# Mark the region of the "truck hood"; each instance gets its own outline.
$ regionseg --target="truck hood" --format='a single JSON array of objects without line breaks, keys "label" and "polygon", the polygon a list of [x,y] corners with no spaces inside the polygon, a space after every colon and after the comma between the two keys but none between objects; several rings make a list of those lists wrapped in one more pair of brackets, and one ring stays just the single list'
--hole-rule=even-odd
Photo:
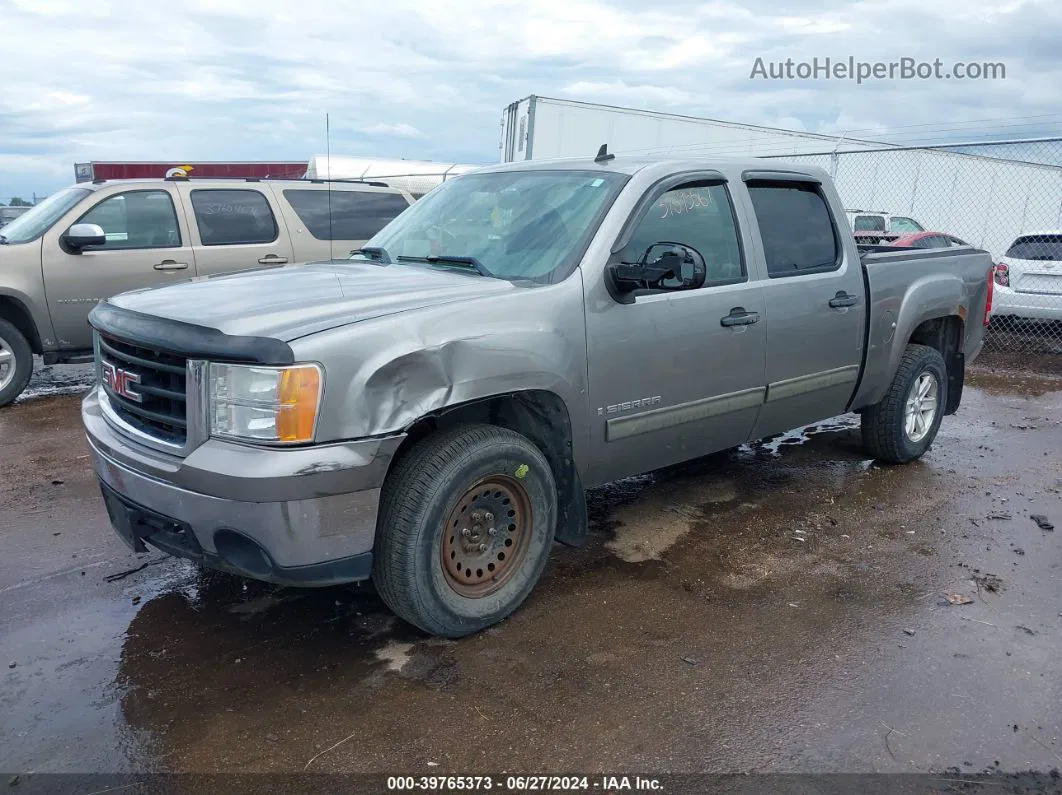
[{"label": "truck hood", "polygon": [[194,278],[184,282],[123,293],[109,299],[110,304],[133,311],[216,329],[228,335],[264,336],[286,341],[354,322],[445,303],[468,300],[518,289],[508,281],[445,269],[399,264],[385,266],[351,259],[301,264],[215,276]]}]

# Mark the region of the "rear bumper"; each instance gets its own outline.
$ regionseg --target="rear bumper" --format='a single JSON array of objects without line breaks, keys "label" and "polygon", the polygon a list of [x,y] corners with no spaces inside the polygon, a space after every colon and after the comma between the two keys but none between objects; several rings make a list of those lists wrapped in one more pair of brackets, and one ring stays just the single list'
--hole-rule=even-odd
[{"label": "rear bumper", "polygon": [[1019,292],[1007,287],[996,284],[994,290],[992,316],[1005,316],[1025,318],[1039,320],[1062,320],[1062,295],[1046,293],[1031,293]]},{"label": "rear bumper", "polygon": [[259,580],[297,586],[324,586],[367,579],[371,569],[379,496],[388,465],[402,438],[398,437],[290,450],[259,449],[215,441],[207,442],[182,461],[151,451],[120,435],[103,419],[94,391],[83,400],[82,411],[93,467],[100,481],[112,526],[125,543],[138,552],[146,550],[145,543],[168,553]]}]

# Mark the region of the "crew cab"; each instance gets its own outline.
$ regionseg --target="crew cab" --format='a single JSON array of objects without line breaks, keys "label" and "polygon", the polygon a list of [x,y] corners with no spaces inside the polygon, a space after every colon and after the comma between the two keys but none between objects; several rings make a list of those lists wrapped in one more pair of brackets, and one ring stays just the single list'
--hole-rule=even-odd
[{"label": "crew cab", "polygon": [[859,412],[867,454],[887,462],[907,463],[925,454],[945,417],[959,409],[966,365],[980,352],[991,295],[990,254],[974,249],[859,251],[827,171],[769,160],[633,159],[601,152],[596,158],[528,161],[487,167],[446,182],[394,220],[349,258],[211,278],[117,295],[92,310],[99,383],[83,398],[82,415],[103,497],[117,534],[135,551],[151,547],[240,575],[290,586],[324,586],[370,579],[392,611],[428,633],[460,638],[496,623],[517,609],[539,580],[554,541],[579,547],[588,533],[584,489],[703,456],[847,412]]},{"label": "crew cab", "polygon": [[383,184],[314,180],[194,179],[186,177],[165,179],[99,180],[61,189],[0,229],[0,407],[13,402],[31,379],[34,353],[42,355],[46,364],[92,360],[92,333],[86,319],[91,308],[109,295],[141,287],[168,284],[187,278],[348,254],[414,202],[410,193]]}]

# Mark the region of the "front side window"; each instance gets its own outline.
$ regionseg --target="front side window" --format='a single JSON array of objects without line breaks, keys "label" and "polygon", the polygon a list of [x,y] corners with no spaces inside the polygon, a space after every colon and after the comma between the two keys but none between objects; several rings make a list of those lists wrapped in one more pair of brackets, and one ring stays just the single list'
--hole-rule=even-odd
[{"label": "front side window", "polygon": [[841,249],[828,206],[818,187],[812,183],[749,183],[749,191],[762,238],[769,277],[774,278],[835,270],[840,267]]},{"label": "front side window", "polygon": [[319,240],[367,240],[377,233],[392,220],[410,206],[401,194],[368,191],[287,189],[283,191],[283,195],[312,236]]},{"label": "front side window", "polygon": [[267,199],[261,192],[255,190],[235,189],[197,189],[191,191],[191,201],[202,244],[208,246],[272,243],[278,236],[278,226]]},{"label": "front side window", "polygon": [[706,270],[706,286],[743,280],[746,276],[733,212],[726,188],[722,184],[688,183],[666,191],[650,208],[644,217],[640,220],[622,254],[622,261],[633,263],[641,262],[650,246],[661,243],[677,243],[697,251],[704,259]]},{"label": "front side window", "polygon": [[31,242],[43,234],[62,217],[93,191],[84,188],[70,187],[54,193],[8,223],[0,231],[0,244],[18,244]]},{"label": "front side window", "polygon": [[448,258],[473,258],[494,277],[511,280],[528,280],[546,283],[565,278],[574,270],[612,203],[629,177],[623,174],[605,171],[518,169],[507,171],[465,174],[446,181],[416,202],[365,244],[367,248],[383,249],[393,262],[433,267],[469,267]]},{"label": "front side window", "polygon": [[103,250],[165,248],[180,247],[181,239],[177,217],[171,196],[167,191],[145,190],[121,193],[110,196],[97,204],[80,218],[76,223],[98,225],[104,230],[106,245],[91,248]]},{"label": "front side window", "polygon": [[860,215],[855,218],[853,226],[853,231],[857,232],[866,231],[875,231],[882,232],[886,231],[885,220],[883,216],[877,215]]}]

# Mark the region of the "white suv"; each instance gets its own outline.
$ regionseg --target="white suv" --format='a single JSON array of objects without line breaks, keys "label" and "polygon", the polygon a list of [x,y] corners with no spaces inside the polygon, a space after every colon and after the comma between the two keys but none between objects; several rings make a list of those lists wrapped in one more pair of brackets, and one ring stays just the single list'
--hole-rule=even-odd
[{"label": "white suv", "polygon": [[994,317],[1014,317],[1028,319],[1053,321],[1062,320],[1062,230],[1053,230],[1020,235],[1014,240],[995,268],[995,284],[992,313]]}]

